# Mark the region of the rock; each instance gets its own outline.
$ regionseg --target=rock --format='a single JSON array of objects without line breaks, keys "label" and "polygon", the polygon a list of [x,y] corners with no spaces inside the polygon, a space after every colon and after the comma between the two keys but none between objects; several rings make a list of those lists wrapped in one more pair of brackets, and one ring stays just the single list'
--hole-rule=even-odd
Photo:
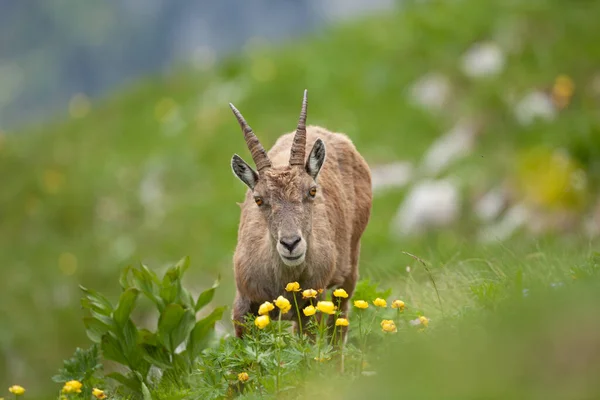
[{"label": "rock", "polygon": [[448,179],[442,180],[425,180],[415,185],[405,199],[399,208],[394,218],[392,225],[392,230],[395,235],[407,235],[423,233],[428,229],[446,226],[455,221],[459,217],[460,199],[460,195],[456,185]]},{"label": "rock", "polygon": [[478,128],[477,124],[473,121],[464,119],[460,121],[448,132],[436,140],[429,148],[425,154],[423,162],[423,167],[428,174],[434,175],[439,173],[445,168],[454,160],[469,154],[472,150],[474,145],[474,141]]},{"label": "rock", "polygon": [[474,44],[464,55],[462,59],[462,69],[465,74],[466,75],[472,78],[477,78],[496,75],[503,71],[505,64],[505,56],[500,46],[493,42],[484,42]]},{"label": "rock", "polygon": [[522,125],[529,125],[537,119],[540,119],[546,121],[550,121],[554,119],[556,112],[552,99],[546,94],[540,91],[534,91],[525,96],[515,105],[514,110],[515,116],[518,122]]},{"label": "rock", "polygon": [[413,167],[411,163],[407,162],[397,162],[393,163],[371,167],[372,181],[372,187],[374,192],[380,191],[386,189],[403,187],[411,180],[413,173]]},{"label": "rock", "polygon": [[481,242],[486,242],[501,241],[507,239],[519,228],[525,225],[529,217],[529,213],[526,207],[521,204],[516,204],[508,210],[502,219],[496,223],[485,227],[481,229],[478,235],[478,240]]},{"label": "rock", "polygon": [[506,206],[507,200],[506,196],[500,188],[492,188],[474,203],[474,212],[479,219],[483,222],[489,222],[498,217],[505,206]]},{"label": "rock", "polygon": [[438,73],[430,73],[422,77],[413,84],[410,90],[411,98],[413,102],[426,109],[431,110],[439,110],[446,104],[451,92],[450,82],[448,78]]}]

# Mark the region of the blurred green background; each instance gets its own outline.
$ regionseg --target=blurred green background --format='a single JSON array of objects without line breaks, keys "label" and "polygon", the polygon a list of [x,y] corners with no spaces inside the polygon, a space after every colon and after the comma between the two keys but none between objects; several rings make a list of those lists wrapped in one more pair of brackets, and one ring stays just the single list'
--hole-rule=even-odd
[{"label": "blurred green background", "polygon": [[[296,125],[303,89],[309,89],[309,123],[348,134],[373,169],[375,196],[372,219],[363,240],[361,274],[437,313],[435,296],[418,264],[401,252],[405,250],[430,261],[448,311],[459,315],[465,307],[479,305],[469,286],[491,275],[500,276],[505,265],[535,258],[535,274],[546,285],[563,278],[569,268],[585,259],[597,247],[600,228],[600,46],[600,2],[556,0],[474,0],[412,1],[390,2],[389,8],[332,24],[280,41],[253,35],[240,48],[214,60],[214,54],[199,52],[196,63],[174,62],[168,71],[137,75],[97,98],[81,89],[49,120],[7,128],[0,123],[0,388],[17,383],[29,388],[32,396],[54,388],[49,378],[77,346],[88,346],[81,318],[79,284],[116,296],[119,270],[129,263],[141,262],[159,271],[187,254],[192,258],[187,285],[196,292],[210,286],[219,273],[223,282],[215,297],[215,304],[230,304],[234,293],[232,263],[241,200],[246,187],[232,175],[229,163],[233,152],[250,159],[238,126],[226,103],[234,102],[267,148]],[[220,330],[231,331],[229,319],[224,317]],[[552,274],[544,269],[553,264],[558,272]],[[135,318],[152,320],[141,311]]]}]

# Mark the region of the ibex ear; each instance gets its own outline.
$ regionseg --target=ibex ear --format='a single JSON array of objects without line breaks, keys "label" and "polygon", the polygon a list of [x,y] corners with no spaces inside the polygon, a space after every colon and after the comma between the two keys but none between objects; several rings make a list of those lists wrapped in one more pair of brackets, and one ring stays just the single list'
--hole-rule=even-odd
[{"label": "ibex ear", "polygon": [[236,153],[232,158],[231,164],[232,168],[234,174],[251,189],[253,190],[257,183],[259,178],[257,173],[240,157]]},{"label": "ibex ear", "polygon": [[316,181],[318,175],[325,160],[326,155],[325,144],[321,139],[317,139],[313,146],[311,151],[306,162],[306,166],[305,167],[308,174]]}]

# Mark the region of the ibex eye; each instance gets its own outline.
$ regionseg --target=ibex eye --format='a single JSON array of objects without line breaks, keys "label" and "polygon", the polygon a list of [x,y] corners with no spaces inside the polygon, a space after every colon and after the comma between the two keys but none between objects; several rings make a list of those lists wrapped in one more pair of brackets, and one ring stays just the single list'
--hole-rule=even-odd
[{"label": "ibex eye", "polygon": [[255,201],[258,206],[260,206],[264,203],[263,202],[262,198],[258,197],[257,198],[256,196]]},{"label": "ibex eye", "polygon": [[315,197],[317,192],[317,188],[313,187],[309,190],[309,194],[311,197]]}]

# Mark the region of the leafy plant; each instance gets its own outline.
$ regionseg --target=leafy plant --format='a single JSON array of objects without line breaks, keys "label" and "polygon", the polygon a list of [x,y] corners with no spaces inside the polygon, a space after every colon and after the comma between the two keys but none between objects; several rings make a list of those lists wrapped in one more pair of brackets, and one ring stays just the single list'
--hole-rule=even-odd
[{"label": "leafy plant", "polygon": [[[200,293],[196,300],[182,285],[182,278],[189,265],[189,258],[185,257],[167,270],[162,279],[143,264],[136,267],[128,266],[122,271],[119,281],[122,291],[118,303],[114,307],[106,297],[96,291],[80,286],[85,294],[81,301],[82,306],[89,311],[90,315],[83,318],[88,337],[101,347],[104,358],[118,363],[126,367],[130,372],[126,375],[116,372],[106,375],[136,393],[147,393],[150,383],[149,372],[153,366],[162,372],[160,380],[167,380],[177,385],[181,383],[181,378],[191,372],[193,363],[208,344],[214,329],[215,323],[220,320],[226,307],[217,307],[207,316],[200,320],[196,320],[196,314],[211,301],[219,284],[219,278],[210,289]],[[137,327],[130,317],[140,294],[146,297],[155,305],[159,315],[156,331]]]},{"label": "leafy plant", "polygon": [[98,344],[93,344],[89,349],[85,350],[76,347],[73,357],[67,360],[63,361],[63,367],[59,369],[58,374],[52,377],[53,382],[64,383],[71,381],[78,381],[82,383],[82,392],[85,397],[89,398],[92,392],[92,388],[96,386],[101,386],[102,378],[96,376],[96,373],[100,371],[103,367],[100,361],[100,354]]}]

